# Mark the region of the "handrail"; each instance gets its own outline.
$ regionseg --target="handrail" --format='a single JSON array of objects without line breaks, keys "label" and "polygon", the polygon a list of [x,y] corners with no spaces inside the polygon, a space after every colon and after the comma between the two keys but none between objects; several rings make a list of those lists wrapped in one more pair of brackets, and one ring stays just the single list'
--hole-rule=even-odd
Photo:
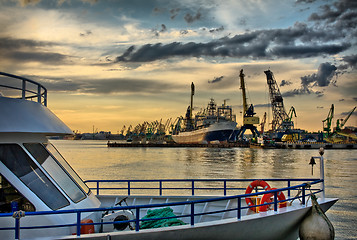
[{"label": "handrail", "polygon": [[[0,72],[0,76],[1,75],[15,79],[23,80],[22,81],[22,88],[11,85],[8,85],[0,84],[0,87],[2,87],[10,89],[19,90],[21,91],[21,95],[20,99],[31,99],[36,98],[38,103],[45,105],[43,106],[47,106],[47,89],[41,84],[27,78],[3,72]],[[27,86],[27,83],[31,83],[37,87],[37,91],[30,90]]]},{"label": "handrail", "polygon": [[[323,179],[310,179],[313,182],[299,184],[299,185],[285,187],[267,191],[263,191],[249,194],[242,194],[238,195],[217,197],[208,199],[193,200],[189,201],[171,203],[149,204],[144,205],[124,206],[101,208],[75,209],[69,210],[46,211],[30,212],[26,212],[26,216],[48,215],[61,214],[77,214],[77,222],[59,225],[50,225],[30,227],[20,227],[20,219],[15,219],[15,227],[0,228],[0,232],[3,230],[15,230],[15,236],[19,236],[20,233],[20,229],[28,229],[51,228],[76,226],[76,232],[77,236],[81,236],[80,229],[82,225],[99,225],[104,223],[99,222],[89,223],[81,223],[81,214],[87,212],[99,212],[123,210],[135,210],[135,220],[108,222],[103,224],[125,223],[130,222],[134,222],[136,231],[140,231],[140,222],[145,221],[163,219],[168,219],[171,217],[152,219],[146,219],[140,218],[140,209],[186,205],[191,205],[191,210],[190,214],[176,216],[176,218],[190,218],[190,222],[191,226],[194,226],[194,220],[195,216],[207,215],[211,214],[228,212],[233,211],[237,211],[237,219],[241,220],[242,210],[248,208],[274,204],[274,211],[277,211],[279,202],[287,202],[296,199],[301,199],[302,204],[306,204],[306,198],[312,194],[306,193],[306,188],[313,185],[323,182]],[[233,200],[236,199],[238,204],[236,208],[225,209],[202,213],[195,213],[195,204],[227,200]],[[274,201],[270,203],[242,207],[241,202],[242,198],[250,197],[260,195],[266,194],[269,193],[274,193]],[[285,201],[278,201],[277,194],[281,191],[286,191],[290,192],[292,190],[302,190],[302,195],[290,198],[290,193]],[[217,181],[217,179],[192,179],[188,180],[167,179],[158,181],[206,181]],[[289,186],[291,181],[305,181],[309,179],[264,179],[267,181],[289,181]],[[237,180],[246,181],[251,181],[256,179],[218,179],[222,181],[239,181]],[[13,213],[0,213],[0,218],[13,216]],[[136,182],[150,182],[156,180],[130,180]],[[323,190],[317,189],[309,189],[315,194],[320,192]],[[93,182],[98,182],[103,181],[107,182],[111,180],[96,180]],[[126,180],[113,180],[121,182]]]},{"label": "handrail", "polygon": [[[196,190],[223,190],[223,195],[226,196],[228,190],[242,190],[246,188],[241,188],[227,187],[227,183],[232,182],[251,182],[257,179],[151,179],[149,180],[86,180],[85,183],[95,183],[96,186],[91,188],[92,191],[96,191],[96,195],[100,195],[100,190],[127,190],[127,194],[131,196],[132,190],[158,190],[161,197],[164,190],[191,190],[193,197],[195,194]],[[265,181],[284,181],[288,183],[288,188],[292,182],[297,181],[315,181],[319,179],[315,178],[293,179],[294,178],[284,179],[267,178],[265,179],[259,179]],[[222,182],[223,187],[197,187],[197,182]],[[173,183],[176,182],[182,182],[191,183],[191,187],[182,187],[178,188],[172,187],[164,187],[163,184],[166,183]],[[100,187],[100,183],[127,183],[127,187]],[[158,187],[133,187],[131,183],[158,183]],[[290,192],[288,195],[290,196]]]}]

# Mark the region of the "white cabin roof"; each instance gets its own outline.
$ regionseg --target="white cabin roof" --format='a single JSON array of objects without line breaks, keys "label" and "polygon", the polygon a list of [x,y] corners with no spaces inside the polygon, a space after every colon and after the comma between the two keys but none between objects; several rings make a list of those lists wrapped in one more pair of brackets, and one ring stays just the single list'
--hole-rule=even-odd
[{"label": "white cabin roof", "polygon": [[40,103],[21,99],[9,98],[0,96],[0,133],[39,133],[47,135],[64,135],[73,134],[73,132],[53,113],[46,107]]}]

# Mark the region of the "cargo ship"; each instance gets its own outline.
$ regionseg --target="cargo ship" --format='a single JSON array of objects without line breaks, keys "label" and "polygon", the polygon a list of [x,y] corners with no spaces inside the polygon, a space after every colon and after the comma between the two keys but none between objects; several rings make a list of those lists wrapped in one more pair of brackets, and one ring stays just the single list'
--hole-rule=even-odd
[{"label": "cargo ship", "polygon": [[176,143],[195,144],[220,143],[225,142],[235,142],[238,131],[237,127],[236,116],[233,114],[232,107],[227,105],[226,99],[221,106],[217,107],[214,99],[211,99],[206,109],[198,113],[193,117],[192,111],[194,90],[194,86],[192,82],[191,87],[191,105],[187,109],[185,118],[181,117],[178,118],[176,123],[172,132],[172,138]]}]

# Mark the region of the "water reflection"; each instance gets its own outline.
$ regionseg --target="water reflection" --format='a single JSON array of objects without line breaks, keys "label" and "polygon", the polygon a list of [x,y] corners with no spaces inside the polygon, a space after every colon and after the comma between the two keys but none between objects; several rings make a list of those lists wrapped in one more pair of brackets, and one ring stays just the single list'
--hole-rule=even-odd
[{"label": "water reflection", "polygon": [[[302,178],[311,177],[311,167],[309,163],[311,156],[318,156],[318,150],[266,149],[257,149],[237,148],[231,149],[205,148],[106,148],[106,141],[54,141],[54,144],[83,179],[134,179],[185,178]],[[327,214],[335,226],[336,234],[336,239],[350,239],[357,236],[357,231],[354,222],[357,217],[357,194],[353,187],[357,185],[357,159],[356,150],[325,150],[325,158],[326,196],[336,197],[340,199]],[[314,168],[314,177],[320,177],[318,163]]]}]

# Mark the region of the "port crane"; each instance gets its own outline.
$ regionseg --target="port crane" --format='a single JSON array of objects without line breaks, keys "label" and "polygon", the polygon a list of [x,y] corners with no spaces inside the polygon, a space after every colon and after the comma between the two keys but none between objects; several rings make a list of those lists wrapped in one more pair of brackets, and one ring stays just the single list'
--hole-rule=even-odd
[{"label": "port crane", "polygon": [[288,114],[287,114],[288,116],[289,117],[282,122],[286,122],[291,123],[292,128],[294,128],[294,122],[292,121],[293,113],[295,118],[297,117],[295,109],[292,105],[291,107]]},{"label": "port crane", "polygon": [[326,119],[322,121],[323,123],[323,131],[327,132],[327,135],[329,135],[333,132],[331,132],[331,128],[332,120],[334,116],[334,104],[332,104],[327,117]]},{"label": "port crane", "polygon": [[[267,83],[269,87],[269,92],[271,103],[273,115],[272,126],[272,131],[276,131],[287,132],[294,128],[294,124],[291,120],[291,118],[286,112],[284,107],[283,98],[281,94],[277,83],[272,72],[269,70],[263,72],[266,74],[267,79]],[[295,109],[293,109],[295,115],[296,117]]]},{"label": "port crane", "polygon": [[260,124],[260,129],[261,127],[260,134],[262,134],[264,133],[264,129],[266,122],[267,113],[265,112],[261,123]]},{"label": "port crane", "polygon": [[243,125],[240,129],[238,133],[238,138],[243,139],[245,131],[248,129],[252,132],[253,138],[260,135],[256,128],[255,124],[259,124],[259,117],[253,116],[257,113],[254,112],[254,107],[252,103],[248,108],[246,93],[245,89],[245,83],[243,69],[242,70],[241,68],[239,78],[240,76],[240,89],[242,90],[243,104]]},{"label": "port crane", "polygon": [[348,114],[345,119],[337,119],[336,123],[336,127],[335,131],[338,132],[340,132],[350,117],[353,113],[355,111],[356,107],[354,107]]}]

